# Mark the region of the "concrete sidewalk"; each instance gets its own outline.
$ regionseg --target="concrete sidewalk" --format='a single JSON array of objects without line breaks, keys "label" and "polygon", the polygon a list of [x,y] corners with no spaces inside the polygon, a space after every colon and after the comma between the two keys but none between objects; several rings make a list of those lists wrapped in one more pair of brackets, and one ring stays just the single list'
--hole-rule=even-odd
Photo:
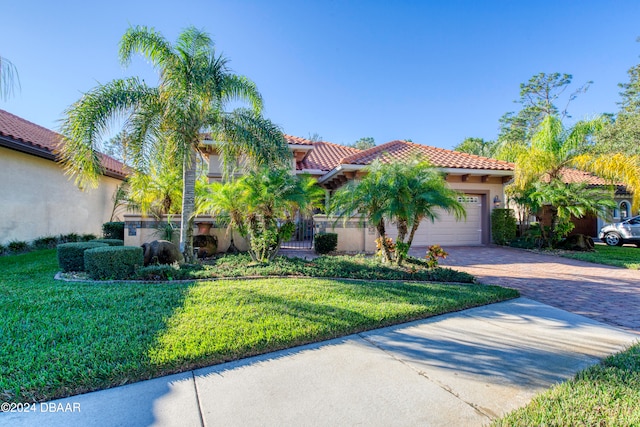
[{"label": "concrete sidewalk", "polygon": [[498,416],[525,404],[537,393],[635,342],[638,336],[593,320],[524,298],[514,300],[274,353],[194,371],[36,405],[34,413],[0,413],[0,425],[25,426],[219,426],[268,426],[403,425],[481,426]]}]

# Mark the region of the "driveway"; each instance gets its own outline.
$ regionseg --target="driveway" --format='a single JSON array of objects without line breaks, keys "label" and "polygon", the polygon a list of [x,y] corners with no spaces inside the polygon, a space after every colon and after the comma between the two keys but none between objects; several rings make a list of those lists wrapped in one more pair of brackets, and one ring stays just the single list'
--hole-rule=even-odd
[{"label": "driveway", "polygon": [[[640,271],[601,265],[548,255],[539,254],[519,249],[490,246],[488,247],[444,247],[450,255],[440,264],[474,274],[481,283],[498,285],[518,289],[522,296],[603,322],[640,333]],[[426,248],[412,248],[411,254],[423,258]]]}]

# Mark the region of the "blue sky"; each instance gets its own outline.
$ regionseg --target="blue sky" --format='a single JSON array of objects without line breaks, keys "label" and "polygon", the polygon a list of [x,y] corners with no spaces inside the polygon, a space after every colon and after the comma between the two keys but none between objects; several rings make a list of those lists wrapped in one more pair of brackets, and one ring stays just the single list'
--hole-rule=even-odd
[{"label": "blue sky", "polygon": [[230,59],[231,69],[255,81],[265,100],[265,115],[290,134],[307,138],[313,132],[334,143],[351,143],[362,137],[374,137],[378,144],[395,139],[411,138],[415,142],[449,149],[469,136],[496,138],[500,115],[515,109],[520,84],[539,72],[573,73],[575,88],[589,80],[595,83],[571,105],[570,112],[575,120],[617,110],[618,83],[627,81],[627,69],[640,62],[640,2],[636,1],[373,1],[197,1],[193,0],[140,2],[118,0],[106,2],[69,1],[45,2],[28,1],[3,3],[0,54],[12,61],[20,73],[21,89],[12,99],[0,102],[1,108],[55,131],[65,108],[98,83],[137,74],[151,84],[157,80],[149,65],[138,59],[126,70],[118,63],[117,50],[120,37],[130,25],[152,25],[173,42],[181,29],[192,25],[211,33],[218,50]]}]

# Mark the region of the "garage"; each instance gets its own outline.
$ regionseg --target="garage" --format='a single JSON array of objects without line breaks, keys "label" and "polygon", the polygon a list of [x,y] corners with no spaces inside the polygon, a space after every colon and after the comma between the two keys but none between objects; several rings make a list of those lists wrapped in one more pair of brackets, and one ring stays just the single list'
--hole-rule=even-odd
[{"label": "garage", "polygon": [[[454,216],[444,211],[439,211],[438,218],[433,224],[430,220],[424,220],[416,232],[412,245],[415,246],[424,246],[436,244],[443,246],[469,246],[482,244],[482,201],[483,197],[480,195],[467,195],[459,197],[458,201],[463,204],[466,210],[467,214],[466,220],[456,221]],[[393,225],[389,225],[387,231],[387,235],[394,239],[397,237],[397,228]]]}]

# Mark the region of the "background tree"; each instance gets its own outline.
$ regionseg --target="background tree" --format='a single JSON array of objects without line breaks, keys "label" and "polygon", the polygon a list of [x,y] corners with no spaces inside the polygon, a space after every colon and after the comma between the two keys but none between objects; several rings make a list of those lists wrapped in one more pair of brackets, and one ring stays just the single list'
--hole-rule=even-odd
[{"label": "background tree", "polygon": [[495,154],[496,158],[509,161],[514,161],[518,155],[519,150],[530,145],[531,139],[544,119],[551,114],[563,120],[571,117],[568,112],[569,104],[581,93],[586,92],[592,82],[587,82],[570,94],[563,108],[559,108],[556,104],[572,82],[572,76],[568,74],[552,73],[540,73],[531,77],[527,83],[520,84],[520,98],[514,102],[522,106],[518,112],[509,112],[500,117],[500,127]]},{"label": "background tree", "polygon": [[376,143],[373,137],[362,137],[349,146],[360,150],[367,150],[367,149],[375,147]]},{"label": "background tree", "polygon": [[[234,74],[229,70],[226,58],[216,54],[213,42],[207,34],[192,27],[184,30],[173,45],[151,27],[130,27],[120,41],[120,59],[126,66],[134,54],[140,54],[152,64],[159,74],[158,87],[153,87],[136,78],[117,80],[99,86],[87,93],[67,110],[60,132],[66,137],[61,150],[61,157],[68,172],[76,177],[76,184],[96,186],[101,167],[96,149],[111,120],[118,117],[126,116],[126,133],[131,137],[126,150],[134,169],[145,170],[150,153],[162,150],[167,144],[182,163],[183,182],[182,215],[180,235],[180,248],[187,262],[193,261],[193,216],[195,205],[196,154],[204,132],[209,132],[221,153],[224,165],[232,164],[242,154],[254,164],[285,164],[291,157],[280,129],[261,116],[262,99],[254,83],[245,77]],[[238,108],[229,112],[224,109],[232,102],[248,103],[249,109]]]},{"label": "background tree", "polygon": [[597,143],[594,148],[594,151],[600,153],[622,152],[632,155],[640,155],[640,65],[635,65],[628,70],[629,80],[627,83],[620,83],[619,87],[623,90],[620,92],[621,100],[618,104],[621,108],[615,116],[611,115],[610,119],[604,127],[596,136]]},{"label": "background tree", "polygon": [[20,89],[20,84],[17,69],[7,58],[0,56],[0,100],[6,100],[13,95],[16,86]]},{"label": "background tree", "polygon": [[454,150],[466,153],[490,158],[494,156],[497,147],[497,143],[495,141],[485,140],[483,138],[467,137],[460,143],[454,147]]}]

